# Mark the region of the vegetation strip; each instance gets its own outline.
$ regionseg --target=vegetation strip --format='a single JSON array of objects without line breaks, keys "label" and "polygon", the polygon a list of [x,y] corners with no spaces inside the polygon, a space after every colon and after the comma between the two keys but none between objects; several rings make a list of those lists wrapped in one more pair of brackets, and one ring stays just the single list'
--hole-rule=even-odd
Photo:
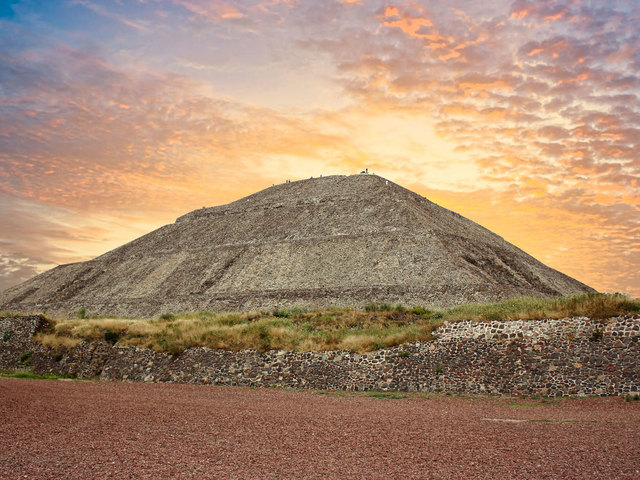
[{"label": "vegetation strip", "polygon": [[34,372],[30,370],[24,369],[25,370],[9,371],[0,371],[0,377],[11,378],[27,379],[48,380],[85,380],[83,379],[79,379],[72,375],[63,374],[59,373],[53,373],[39,374]]},{"label": "vegetation strip", "polygon": [[[344,308],[309,311],[298,308],[251,313],[216,313],[205,311],[173,315],[166,313],[154,319],[86,318],[84,309],[78,310],[78,318],[69,320],[51,320],[48,330],[37,334],[37,341],[54,349],[73,347],[84,340],[104,340],[112,344],[149,348],[159,352],[180,353],[189,348],[199,346],[231,350],[254,349],[262,352],[270,350],[309,351],[349,350],[362,353],[415,341],[428,341],[433,339],[433,331],[444,323],[462,320],[487,321],[501,321],[575,317],[582,316],[597,319],[609,318],[616,315],[640,313],[640,300],[617,294],[613,295],[590,293],[571,297],[547,299],[523,297],[492,304],[467,304],[443,310],[432,310],[421,307],[408,308],[401,305],[368,304],[363,311]],[[400,352],[399,356],[409,356],[410,352]]]}]

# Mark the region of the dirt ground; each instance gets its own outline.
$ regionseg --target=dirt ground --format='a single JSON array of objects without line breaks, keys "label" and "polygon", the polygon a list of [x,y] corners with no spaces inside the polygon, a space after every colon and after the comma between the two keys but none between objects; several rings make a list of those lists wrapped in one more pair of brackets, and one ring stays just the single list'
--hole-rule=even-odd
[{"label": "dirt ground", "polygon": [[171,479],[175,478],[266,479],[284,478],[361,479],[640,479],[640,402],[628,403],[619,398],[550,400],[410,394],[403,398],[376,398],[364,393],[357,394],[165,384],[54,381],[0,378],[0,479]]}]

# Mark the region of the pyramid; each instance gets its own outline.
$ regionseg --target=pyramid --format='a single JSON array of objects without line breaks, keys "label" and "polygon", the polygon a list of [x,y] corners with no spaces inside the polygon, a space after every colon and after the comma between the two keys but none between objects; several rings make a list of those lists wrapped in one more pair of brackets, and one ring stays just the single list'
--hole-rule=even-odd
[{"label": "pyramid", "polygon": [[547,266],[485,228],[375,174],[315,178],[276,185],[226,205],[196,210],[169,224],[87,262],[60,265],[0,294],[0,310],[26,313],[41,312],[65,317],[84,306],[88,314],[142,317],[164,313],[206,310],[221,311],[255,311],[296,306],[314,307],[343,306],[361,307],[370,301],[441,307],[464,303],[492,301],[523,295],[548,297],[594,291],[587,286]]}]

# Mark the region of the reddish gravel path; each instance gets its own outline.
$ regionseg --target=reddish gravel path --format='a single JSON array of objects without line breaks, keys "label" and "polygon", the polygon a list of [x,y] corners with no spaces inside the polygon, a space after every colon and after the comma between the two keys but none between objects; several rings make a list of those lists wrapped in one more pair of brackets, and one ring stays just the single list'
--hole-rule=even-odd
[{"label": "reddish gravel path", "polygon": [[533,400],[412,396],[405,399],[381,399],[362,396],[334,396],[308,392],[184,385],[46,381],[0,378],[0,479],[211,478],[230,479],[313,478],[388,479],[392,478],[557,479],[640,479],[640,403],[626,403],[620,399],[574,399],[547,406]]}]

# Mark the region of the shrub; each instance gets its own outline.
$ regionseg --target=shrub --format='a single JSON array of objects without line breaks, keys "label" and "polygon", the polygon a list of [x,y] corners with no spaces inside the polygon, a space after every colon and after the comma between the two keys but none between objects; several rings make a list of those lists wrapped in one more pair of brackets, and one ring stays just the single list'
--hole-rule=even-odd
[{"label": "shrub", "polygon": [[31,350],[21,354],[20,358],[20,362],[27,366],[31,364],[31,358],[33,354],[33,351]]},{"label": "shrub", "polygon": [[315,330],[315,329],[314,325],[310,322],[305,322],[301,324],[301,328],[303,332],[308,333],[309,333]]},{"label": "shrub", "polygon": [[240,348],[254,348],[263,352],[269,350],[271,347],[271,336],[268,326],[263,322],[257,322],[248,324],[235,332],[239,335],[234,341],[231,337],[230,341]]},{"label": "shrub", "polygon": [[[365,305],[365,312],[383,312],[390,311],[394,310],[394,306],[388,303],[383,303],[379,304],[373,303],[369,303]],[[405,310],[403,306],[398,305],[396,308],[402,308],[401,312]]]},{"label": "shrub", "polygon": [[415,315],[422,316],[428,316],[432,313],[431,311],[424,308],[424,307],[417,306],[410,309],[411,313]]},{"label": "shrub", "polygon": [[160,321],[161,320],[166,321],[170,321],[175,320],[175,315],[171,313],[164,313],[159,316]]},{"label": "shrub", "polygon": [[12,331],[8,329],[5,329],[3,335],[3,341],[5,341],[5,342],[9,340],[12,334]]},{"label": "shrub", "polygon": [[291,309],[291,314],[294,315],[299,315],[304,313],[308,313],[308,309],[307,309],[303,307],[296,306]]},{"label": "shrub", "polygon": [[411,353],[407,351],[402,351],[398,353],[398,357],[402,358],[406,358],[411,356]]},{"label": "shrub", "polygon": [[81,307],[80,309],[76,311],[76,316],[78,319],[82,319],[86,318],[86,311],[85,307]]},{"label": "shrub", "polygon": [[109,343],[113,345],[118,341],[120,337],[120,333],[116,331],[109,329],[105,331],[104,336],[104,340]]},{"label": "shrub", "polygon": [[290,318],[292,314],[290,313],[292,312],[284,309],[277,309],[272,312],[272,316],[282,318]]},{"label": "shrub", "polygon": [[640,394],[638,393],[633,393],[635,394],[630,394],[626,395],[625,400],[627,402],[631,402],[640,401]]},{"label": "shrub", "polygon": [[222,326],[227,326],[229,327],[240,324],[247,322],[241,318],[239,314],[229,314],[216,319],[217,323]]},{"label": "shrub", "polygon": [[259,347],[260,350],[263,351],[269,350],[271,345],[270,336],[269,332],[265,325],[260,325],[258,329]]}]

